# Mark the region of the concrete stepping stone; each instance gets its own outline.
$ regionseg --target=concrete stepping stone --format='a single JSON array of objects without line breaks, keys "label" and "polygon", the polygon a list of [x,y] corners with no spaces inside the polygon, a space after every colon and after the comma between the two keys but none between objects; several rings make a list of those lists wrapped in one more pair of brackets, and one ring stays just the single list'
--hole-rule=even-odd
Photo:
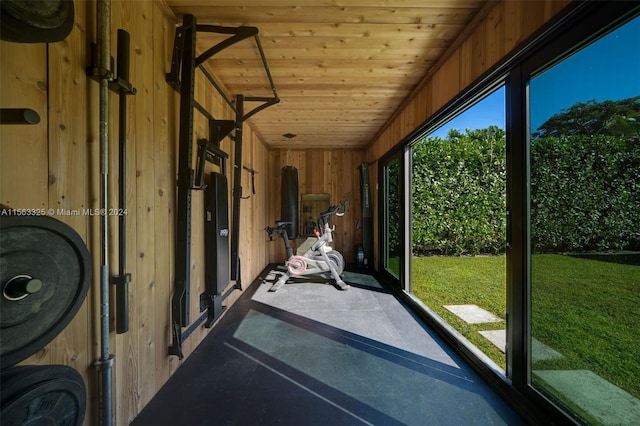
[{"label": "concrete stepping stone", "polygon": [[445,308],[469,324],[487,323],[503,321],[503,320],[490,312],[485,310],[474,304],[469,304],[467,305],[444,305]]},{"label": "concrete stepping stone", "polygon": [[640,425],[640,401],[632,395],[589,370],[534,370],[533,373],[601,423],[605,425]]},{"label": "concrete stepping stone", "polygon": [[[563,355],[541,342],[534,337],[532,340],[532,352],[531,350],[532,359],[534,363],[539,361],[563,358]],[[506,330],[494,330],[478,331],[482,335],[504,353],[506,352]]]},{"label": "concrete stepping stone", "polygon": [[563,355],[541,342],[535,338],[532,338],[532,343],[531,354],[533,363],[540,361],[555,359],[559,359],[563,358]]},{"label": "concrete stepping stone", "polygon": [[485,331],[480,331],[478,332],[498,348],[501,352],[506,353],[506,330],[487,330]]}]

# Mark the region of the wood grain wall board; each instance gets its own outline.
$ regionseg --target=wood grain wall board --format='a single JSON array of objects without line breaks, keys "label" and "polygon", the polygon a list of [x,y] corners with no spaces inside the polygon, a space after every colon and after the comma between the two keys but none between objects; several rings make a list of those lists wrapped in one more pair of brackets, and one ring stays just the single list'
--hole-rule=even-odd
[{"label": "wood grain wall board", "polygon": [[[395,39],[404,40],[409,38],[418,39],[450,39],[463,29],[464,24],[446,23],[433,24],[429,23],[422,24],[364,23],[333,23],[311,22],[280,23],[246,22],[246,26],[259,28],[260,37],[302,37],[347,38]],[[217,21],[207,21],[206,24],[224,26],[228,23]],[[209,37],[213,39],[221,39],[222,37],[209,33]],[[205,21],[199,21],[203,25]]]},{"label": "wood grain wall board", "polygon": [[[72,227],[79,234],[83,241],[88,241],[88,216],[81,211],[89,207],[89,196],[88,187],[84,185],[86,176],[89,169],[86,121],[81,119],[66,107],[69,99],[74,99],[78,109],[87,110],[87,83],[84,68],[76,66],[85,58],[86,52],[84,25],[80,25],[85,21],[83,5],[79,5],[75,12],[75,25],[70,35],[63,41],[47,45],[47,66],[49,78],[48,91],[48,142],[49,209],[54,209],[54,213],[50,215]],[[73,366],[81,374],[85,383],[90,383],[92,371],[85,367],[93,362],[90,341],[86,340],[90,333],[89,309],[91,297],[89,295],[70,323],[49,346],[50,354],[49,363]]]},{"label": "wood grain wall board", "polygon": [[[309,99],[316,99],[321,102],[324,97],[333,97],[344,96],[343,101],[346,105],[352,100],[367,96],[371,96],[372,99],[387,98],[406,98],[401,94],[405,90],[410,89],[411,85],[406,82],[396,82],[392,84],[386,84],[382,87],[361,82],[349,85],[339,82],[333,82],[329,83],[323,83],[309,84],[304,86],[294,83],[289,84],[285,83],[278,85],[278,92],[280,99],[296,98],[301,97]],[[264,90],[264,84],[257,84],[252,86],[247,86],[245,89],[251,91],[260,89]],[[244,86],[238,85],[229,85],[228,88],[233,91],[240,91],[244,89]],[[259,128],[253,130],[259,133]]]},{"label": "wood grain wall board", "polygon": [[490,12],[487,16],[484,27],[485,49],[486,62],[492,64],[497,63],[513,46],[506,35],[506,22],[507,20],[505,12],[506,3],[500,1]]},{"label": "wood grain wall board", "polygon": [[154,118],[153,139],[155,148],[154,163],[155,184],[154,191],[154,203],[155,225],[154,236],[155,252],[155,298],[154,303],[156,307],[155,348],[156,382],[154,388],[158,389],[170,378],[170,370],[166,355],[162,349],[171,345],[170,304],[171,287],[174,281],[173,262],[167,260],[173,258],[174,237],[174,215],[173,200],[175,200],[175,182],[176,171],[174,166],[176,156],[173,141],[176,126],[171,118],[174,113],[173,108],[176,104],[173,90],[164,82],[165,70],[170,68],[171,58],[168,52],[172,52],[173,40],[172,26],[159,8],[153,8],[153,70],[154,74],[153,81]]},{"label": "wood grain wall board", "polygon": [[[310,76],[323,76],[335,78],[344,77],[353,77],[365,74],[371,77],[391,77],[399,75],[407,77],[416,75],[422,77],[422,69],[416,69],[416,65],[426,66],[433,64],[434,60],[423,60],[407,59],[403,61],[367,58],[366,60],[350,59],[303,59],[298,58],[294,59],[271,59],[268,66],[273,67],[271,74],[275,80],[301,75]],[[210,59],[212,68],[220,78],[224,79],[235,76],[248,77],[264,77],[265,73],[260,60],[251,61],[232,59]]]},{"label": "wood grain wall board", "polygon": [[47,132],[48,113],[47,108],[47,60],[46,45],[40,44],[29,45],[0,41],[0,55],[3,59],[0,77],[2,108],[31,108],[39,114],[40,122],[35,125],[20,125],[0,126],[0,203],[13,208],[38,209],[48,209],[48,175]]},{"label": "wood grain wall board", "polygon": [[309,6],[304,5],[292,6],[268,6],[258,5],[249,7],[245,6],[211,5],[185,8],[180,6],[178,2],[171,2],[178,4],[172,8],[178,16],[187,13],[193,14],[203,21],[219,21],[229,25],[244,25],[248,22],[281,23],[318,22],[331,24],[348,23],[364,23],[368,24],[387,23],[406,24],[437,23],[450,23],[465,24],[476,11],[475,6],[454,8],[448,7],[432,7],[428,2],[424,2],[418,7],[396,7],[395,2],[389,6],[359,6],[343,5]]},{"label": "wood grain wall board", "polygon": [[[392,6],[397,8],[406,7],[424,7],[425,3],[423,0],[348,0],[348,6],[353,7],[383,7]],[[478,4],[476,0],[429,0],[429,7],[438,8],[471,8]],[[180,5],[199,6],[207,6],[211,3],[207,0],[171,0],[166,2],[172,8]],[[305,6],[347,6],[340,0],[309,0],[305,2]],[[267,3],[271,7],[291,7],[298,6],[300,2],[289,0],[272,0]],[[247,0],[242,2],[243,7],[256,7],[265,6],[265,1],[261,0]],[[238,2],[233,0],[220,0],[215,2],[217,6],[227,6],[234,7],[238,6]]]},{"label": "wood grain wall board", "polygon": [[[320,38],[281,36],[268,36],[259,31],[259,37],[264,48],[264,52],[267,60],[293,58],[293,53],[304,52],[310,58],[316,57],[323,58],[328,53],[340,55],[358,54],[359,52],[386,53],[390,55],[396,55],[409,52],[421,55],[434,49],[446,49],[450,42],[443,39],[407,39],[403,40],[390,38],[354,37],[324,37]],[[243,43],[235,45],[216,54],[214,58],[225,58],[247,60],[253,60],[258,52],[254,43]],[[210,47],[222,38],[203,32],[198,45],[201,49],[206,46]]]},{"label": "wood grain wall board", "polygon": [[[295,48],[287,47],[282,49],[271,45],[265,53],[268,62],[271,66],[277,61],[288,61],[293,64],[302,61],[344,60],[362,63],[364,61],[375,61],[402,64],[410,62],[424,67],[436,60],[447,49],[443,47],[427,47],[411,44],[406,44],[401,48],[389,48],[386,41],[380,41],[380,48],[357,48],[349,44],[346,40],[335,47],[326,47],[327,43],[314,48]],[[235,49],[235,50],[214,56],[211,60],[217,70],[227,67],[235,67],[241,65],[251,66],[258,61],[255,49]],[[262,66],[259,62],[254,66]]]},{"label": "wood grain wall board", "polygon": [[[386,75],[382,81],[380,76],[369,75],[367,70],[364,70],[360,73],[343,73],[335,77],[324,75],[308,75],[298,72],[291,72],[287,77],[289,84],[295,84],[300,85],[305,84],[300,88],[304,90],[304,85],[308,85],[327,84],[339,87],[354,84],[360,86],[364,84],[375,85],[384,82],[386,87],[387,83],[393,85],[408,85],[412,87],[421,79],[419,75]],[[262,87],[264,91],[269,87],[266,79],[263,75],[251,76],[244,76],[237,74],[233,74],[229,76],[227,84],[230,86]],[[255,95],[243,89],[242,94]],[[282,81],[283,85],[288,82]]]},{"label": "wood grain wall board", "polygon": [[[312,97],[316,97],[321,102],[317,107],[301,105],[302,108],[322,108],[322,103],[326,102],[334,104],[340,104],[345,105],[345,100],[342,96],[341,89],[334,87],[332,88],[337,92],[332,94],[331,90],[325,91],[319,87],[314,90],[300,91],[292,89],[285,89],[285,95],[282,94],[282,89],[278,91],[279,95],[291,99],[301,98],[303,100]],[[401,102],[403,99],[401,95],[390,93],[387,91],[377,91],[371,90],[367,99],[361,98],[358,96],[351,96],[347,104],[358,112],[360,107],[365,107],[374,106],[378,104]],[[352,95],[357,95],[363,93],[367,88],[362,86],[361,88],[353,89],[349,92]],[[277,108],[276,104],[273,108]]]},{"label": "wood grain wall board", "polygon": [[135,36],[131,40],[131,79],[136,83],[137,93],[132,100],[134,114],[132,118],[133,137],[128,140],[136,149],[135,164],[137,172],[129,177],[135,178],[136,252],[137,257],[135,290],[138,303],[137,322],[130,325],[139,329],[137,348],[140,363],[138,368],[139,376],[136,413],[142,409],[155,393],[156,373],[155,357],[156,345],[155,340],[156,314],[155,293],[156,289],[155,274],[156,245],[154,241],[155,233],[155,189],[154,158],[156,150],[154,142],[154,111],[153,84],[154,80],[153,17],[153,4],[146,2],[130,2],[131,19],[123,24],[131,32],[135,31]]}]

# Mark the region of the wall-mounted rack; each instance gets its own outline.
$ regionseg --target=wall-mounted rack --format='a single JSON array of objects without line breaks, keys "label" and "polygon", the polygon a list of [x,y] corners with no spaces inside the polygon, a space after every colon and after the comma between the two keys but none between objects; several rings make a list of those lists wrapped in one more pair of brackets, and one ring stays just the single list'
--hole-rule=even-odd
[{"label": "wall-mounted rack", "polygon": [[[184,15],[182,25],[176,29],[171,69],[167,76],[167,81],[180,95],[180,111],[177,207],[177,216],[174,295],[172,301],[173,341],[168,353],[183,358],[182,343],[208,316],[207,326],[212,324],[219,313],[205,312],[190,326],[190,285],[191,207],[191,195],[193,190],[204,189],[204,170],[207,157],[218,163],[226,172],[225,157],[220,155],[220,142],[228,135],[234,142],[234,168],[232,200],[231,257],[231,279],[236,281],[234,287],[225,294],[211,294],[208,311],[221,306],[221,302],[235,289],[242,290],[240,272],[239,241],[240,203],[242,196],[241,178],[242,166],[242,126],[247,119],[266,108],[279,102],[277,94],[258,35],[258,29],[254,27],[227,27],[211,25],[198,25],[193,15]],[[205,62],[216,54],[228,47],[253,37],[259,51],[274,97],[255,97],[236,95],[235,106],[204,66]],[[195,70],[200,71],[236,114],[235,120],[218,120],[194,99]],[[192,162],[194,108],[209,121],[209,141],[201,140],[199,148],[198,169],[194,171]],[[228,38],[207,49],[200,56],[196,55],[197,33],[229,34]],[[244,102],[260,102],[258,106],[244,114]]]}]

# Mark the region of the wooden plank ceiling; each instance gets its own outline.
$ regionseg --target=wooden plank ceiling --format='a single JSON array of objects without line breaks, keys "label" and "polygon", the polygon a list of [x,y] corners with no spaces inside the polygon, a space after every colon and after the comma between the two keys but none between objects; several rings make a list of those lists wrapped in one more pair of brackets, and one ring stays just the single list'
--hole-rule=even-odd
[{"label": "wooden plank ceiling", "polygon": [[[309,148],[365,148],[388,119],[481,8],[487,0],[170,0],[164,0],[179,19],[184,14],[194,14],[198,23],[227,26],[253,26],[258,28],[260,40],[281,102],[256,114],[249,123],[270,148],[304,149]],[[273,96],[254,38],[250,38],[220,52],[207,62],[206,66],[231,95]],[[202,52],[228,36],[200,32],[198,36],[198,51]],[[297,135],[290,139],[282,135],[288,133]]]}]

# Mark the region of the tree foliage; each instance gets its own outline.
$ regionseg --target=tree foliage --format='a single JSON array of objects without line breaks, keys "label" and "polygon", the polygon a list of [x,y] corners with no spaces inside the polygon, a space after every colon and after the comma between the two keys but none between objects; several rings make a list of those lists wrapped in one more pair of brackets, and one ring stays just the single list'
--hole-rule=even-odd
[{"label": "tree foliage", "polygon": [[569,108],[554,115],[542,124],[532,136],[536,138],[571,136],[575,135],[594,136],[598,135],[636,138],[640,137],[640,96],[622,100],[598,102],[594,100],[584,102],[578,102]]}]

